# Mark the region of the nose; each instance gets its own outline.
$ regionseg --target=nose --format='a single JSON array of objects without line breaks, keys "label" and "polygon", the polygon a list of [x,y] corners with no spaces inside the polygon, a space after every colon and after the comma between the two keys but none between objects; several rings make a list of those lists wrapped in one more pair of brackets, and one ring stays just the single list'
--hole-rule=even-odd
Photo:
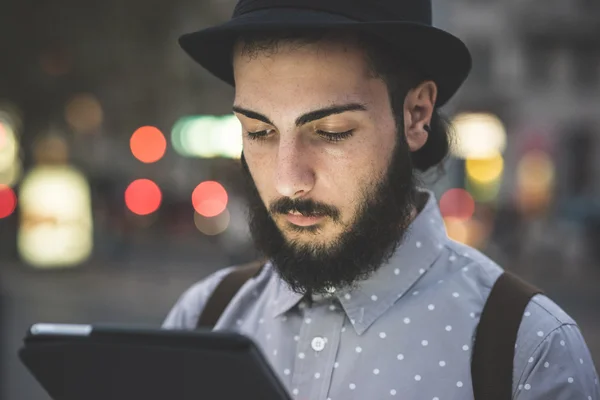
[{"label": "nose", "polygon": [[304,196],[313,189],[315,182],[315,175],[310,160],[309,153],[299,138],[294,138],[279,142],[279,147],[277,165],[275,173],[275,181],[276,189],[280,195],[291,198],[298,198]]}]

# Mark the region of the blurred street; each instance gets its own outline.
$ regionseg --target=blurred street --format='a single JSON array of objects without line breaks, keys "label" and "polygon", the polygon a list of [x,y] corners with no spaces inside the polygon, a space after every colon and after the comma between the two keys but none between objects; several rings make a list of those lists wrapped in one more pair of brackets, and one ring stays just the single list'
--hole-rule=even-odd
[{"label": "blurred street", "polygon": [[[231,112],[233,89],[205,72],[182,52],[177,43],[178,36],[229,19],[235,0],[170,1],[108,0],[101,2],[10,0],[0,5],[0,318],[0,400],[50,400],[17,359],[16,352],[29,325],[38,322],[147,324],[158,326],[184,289],[220,268],[253,260],[256,254],[250,242],[243,195],[240,156],[242,148],[240,123]],[[480,250],[501,265],[537,285],[579,323],[596,364],[600,368],[600,111],[600,3],[596,0],[508,0],[502,1],[434,0],[434,22],[464,40],[473,54],[474,69],[462,89],[441,111],[454,126],[454,144],[441,174],[434,170],[418,178],[436,195],[449,237]]]}]

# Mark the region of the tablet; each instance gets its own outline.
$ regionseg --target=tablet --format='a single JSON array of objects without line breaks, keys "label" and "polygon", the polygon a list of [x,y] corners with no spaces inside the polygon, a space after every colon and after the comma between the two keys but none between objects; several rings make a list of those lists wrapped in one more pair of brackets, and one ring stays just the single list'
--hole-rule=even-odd
[{"label": "tablet", "polygon": [[19,351],[19,358],[53,400],[222,400],[236,399],[289,400],[290,396],[255,343],[247,337],[237,333],[205,331],[183,331],[92,325],[40,324],[32,325],[27,333],[23,346]]}]

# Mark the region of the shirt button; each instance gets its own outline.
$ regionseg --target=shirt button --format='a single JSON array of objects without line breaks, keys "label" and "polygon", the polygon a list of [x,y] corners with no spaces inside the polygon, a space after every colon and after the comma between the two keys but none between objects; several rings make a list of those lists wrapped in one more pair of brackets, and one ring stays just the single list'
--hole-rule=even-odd
[{"label": "shirt button", "polygon": [[314,337],[311,343],[312,350],[319,352],[323,350],[325,346],[325,339],[321,337]]}]

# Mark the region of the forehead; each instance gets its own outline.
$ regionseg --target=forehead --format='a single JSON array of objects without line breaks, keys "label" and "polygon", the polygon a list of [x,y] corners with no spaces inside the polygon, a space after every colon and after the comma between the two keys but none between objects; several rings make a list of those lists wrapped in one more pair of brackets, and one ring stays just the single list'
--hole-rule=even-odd
[{"label": "forehead", "polygon": [[374,87],[384,83],[370,74],[365,51],[358,44],[346,39],[326,39],[308,43],[293,41],[282,41],[269,48],[260,45],[247,48],[239,42],[234,51],[233,63],[236,88],[236,102],[250,101],[254,105],[256,101],[265,102],[275,99],[280,102],[288,98],[292,101],[299,101],[299,96],[294,100],[294,95],[300,96],[308,101],[319,102],[333,102],[353,99],[366,101],[375,94]]}]

